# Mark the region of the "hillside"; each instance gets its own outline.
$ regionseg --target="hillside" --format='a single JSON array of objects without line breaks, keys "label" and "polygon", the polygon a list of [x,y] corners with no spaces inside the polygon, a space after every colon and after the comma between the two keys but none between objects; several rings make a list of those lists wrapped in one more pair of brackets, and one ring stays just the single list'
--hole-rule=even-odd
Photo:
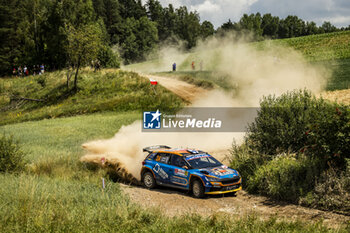
[{"label": "hillside", "polygon": [[[348,89],[350,85],[350,31],[339,32],[322,34],[300,37],[285,39],[267,40],[259,42],[247,43],[247,47],[251,48],[255,51],[260,51],[267,54],[274,49],[278,55],[279,51],[276,48],[291,48],[300,53],[311,66],[319,66],[328,70],[331,74],[331,78],[327,81],[326,90],[333,90]],[[221,50],[210,44],[214,44],[219,47],[227,42],[225,38],[221,43],[214,39],[206,45],[202,46],[200,50],[188,53],[175,52],[171,50],[168,54],[163,55],[158,59],[151,60],[146,62],[133,64],[125,67],[127,69],[145,72],[155,72],[161,75],[177,77],[183,80],[186,79],[193,83],[192,78],[202,81],[211,81],[225,89],[232,88],[227,81],[226,75],[217,71],[222,59],[217,57]],[[169,72],[171,68],[171,62],[178,61],[177,68],[177,72]],[[195,61],[197,66],[195,71],[191,70],[191,61]],[[201,60],[204,61],[204,69],[200,70],[199,64]],[[254,59],[255,54],[250,58]],[[249,64],[241,64],[246,66]]]},{"label": "hillside", "polygon": [[256,47],[257,46],[262,49],[266,49],[270,45],[274,45],[287,46],[292,48],[300,52],[310,61],[321,61],[328,60],[345,59],[350,58],[350,31],[345,31],[343,32],[328,33],[322,34],[299,37],[285,39],[271,40],[264,41],[256,43]]},{"label": "hillside", "polygon": [[24,121],[45,119],[110,111],[118,112],[138,110],[145,108],[161,108],[165,110],[175,110],[182,105],[182,100],[175,95],[159,85],[153,90],[148,79],[142,77],[135,73],[118,70],[111,70],[95,72],[84,69],[79,78],[78,91],[66,88],[66,75],[65,71],[58,71],[38,76],[30,76],[22,78],[4,78],[0,79],[0,125]]}]

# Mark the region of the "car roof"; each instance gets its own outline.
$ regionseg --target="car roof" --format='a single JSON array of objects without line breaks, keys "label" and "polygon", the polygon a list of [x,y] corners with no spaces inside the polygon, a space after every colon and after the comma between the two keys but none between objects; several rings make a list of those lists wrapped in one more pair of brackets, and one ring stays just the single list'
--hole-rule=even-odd
[{"label": "car roof", "polygon": [[156,150],[153,150],[152,153],[167,153],[176,154],[181,156],[185,156],[193,154],[200,154],[205,153],[207,152],[201,151],[196,151],[196,153],[193,153],[194,150],[184,149],[179,149],[175,148],[175,149]]}]

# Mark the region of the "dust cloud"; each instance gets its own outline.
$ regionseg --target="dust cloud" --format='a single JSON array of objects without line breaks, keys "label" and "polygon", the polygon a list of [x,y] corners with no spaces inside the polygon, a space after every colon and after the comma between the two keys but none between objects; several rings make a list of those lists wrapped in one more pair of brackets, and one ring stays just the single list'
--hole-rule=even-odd
[{"label": "dust cloud", "polygon": [[[190,63],[195,60],[197,71],[201,61],[204,71],[210,71],[226,77],[233,90],[214,90],[194,102],[191,106],[204,107],[257,107],[262,96],[272,94],[279,95],[290,90],[306,88],[316,94],[321,92],[330,74],[326,69],[312,65],[305,60],[301,54],[289,48],[277,46],[265,41],[264,49],[261,48],[261,44],[253,43],[246,43],[244,39],[238,40],[231,36],[226,37],[214,38],[199,43],[197,47],[190,53],[185,53],[172,47],[161,49],[158,60],[147,62],[141,65],[131,66],[127,69],[143,72],[156,72],[169,71],[173,62],[178,63],[178,70],[186,71],[191,69]],[[140,179],[140,169],[145,155],[142,151],[143,147],[154,145],[168,145],[174,148],[194,148],[214,152],[229,148],[234,140],[239,143],[243,140],[243,133],[142,133],[141,128],[141,122],[138,121],[131,125],[122,127],[112,139],[84,143],[83,148],[87,149],[87,154],[81,158],[81,161],[99,163],[103,157],[107,163],[118,164],[135,178]]]},{"label": "dust cloud", "polygon": [[114,164],[118,163],[123,168],[133,175],[136,179],[140,179],[140,171],[145,155],[141,150],[145,147],[153,145],[167,145],[173,148],[195,148],[210,152],[220,151],[232,144],[234,138],[232,134],[226,133],[146,133],[141,131],[142,121],[137,121],[128,126],[123,126],[115,135],[112,139],[94,141],[83,144],[83,148],[89,152],[81,158],[81,162],[93,162],[99,164],[103,160],[107,163]]}]

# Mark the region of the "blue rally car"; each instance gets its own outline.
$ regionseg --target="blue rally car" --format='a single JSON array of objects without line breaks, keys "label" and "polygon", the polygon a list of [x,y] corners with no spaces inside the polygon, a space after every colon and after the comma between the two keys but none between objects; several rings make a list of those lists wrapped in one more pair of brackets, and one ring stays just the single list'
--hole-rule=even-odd
[{"label": "blue rally car", "polygon": [[236,192],[242,189],[241,182],[241,176],[237,171],[224,165],[207,153],[202,151],[179,149],[172,149],[167,146],[154,146],[144,148],[143,151],[149,153],[142,163],[141,176],[141,181],[145,187],[150,189],[155,187],[157,185],[167,186],[181,189],[191,191],[194,197],[200,198],[205,196],[205,194],[220,194],[232,192]]}]

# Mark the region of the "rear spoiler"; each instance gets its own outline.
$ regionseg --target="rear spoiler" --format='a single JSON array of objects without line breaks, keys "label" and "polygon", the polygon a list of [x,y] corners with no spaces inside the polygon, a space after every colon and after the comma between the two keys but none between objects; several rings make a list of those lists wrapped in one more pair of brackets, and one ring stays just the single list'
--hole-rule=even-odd
[{"label": "rear spoiler", "polygon": [[156,146],[151,146],[143,148],[143,152],[149,152],[149,153],[155,150],[166,149],[171,149],[171,147],[164,145],[154,145]]}]

